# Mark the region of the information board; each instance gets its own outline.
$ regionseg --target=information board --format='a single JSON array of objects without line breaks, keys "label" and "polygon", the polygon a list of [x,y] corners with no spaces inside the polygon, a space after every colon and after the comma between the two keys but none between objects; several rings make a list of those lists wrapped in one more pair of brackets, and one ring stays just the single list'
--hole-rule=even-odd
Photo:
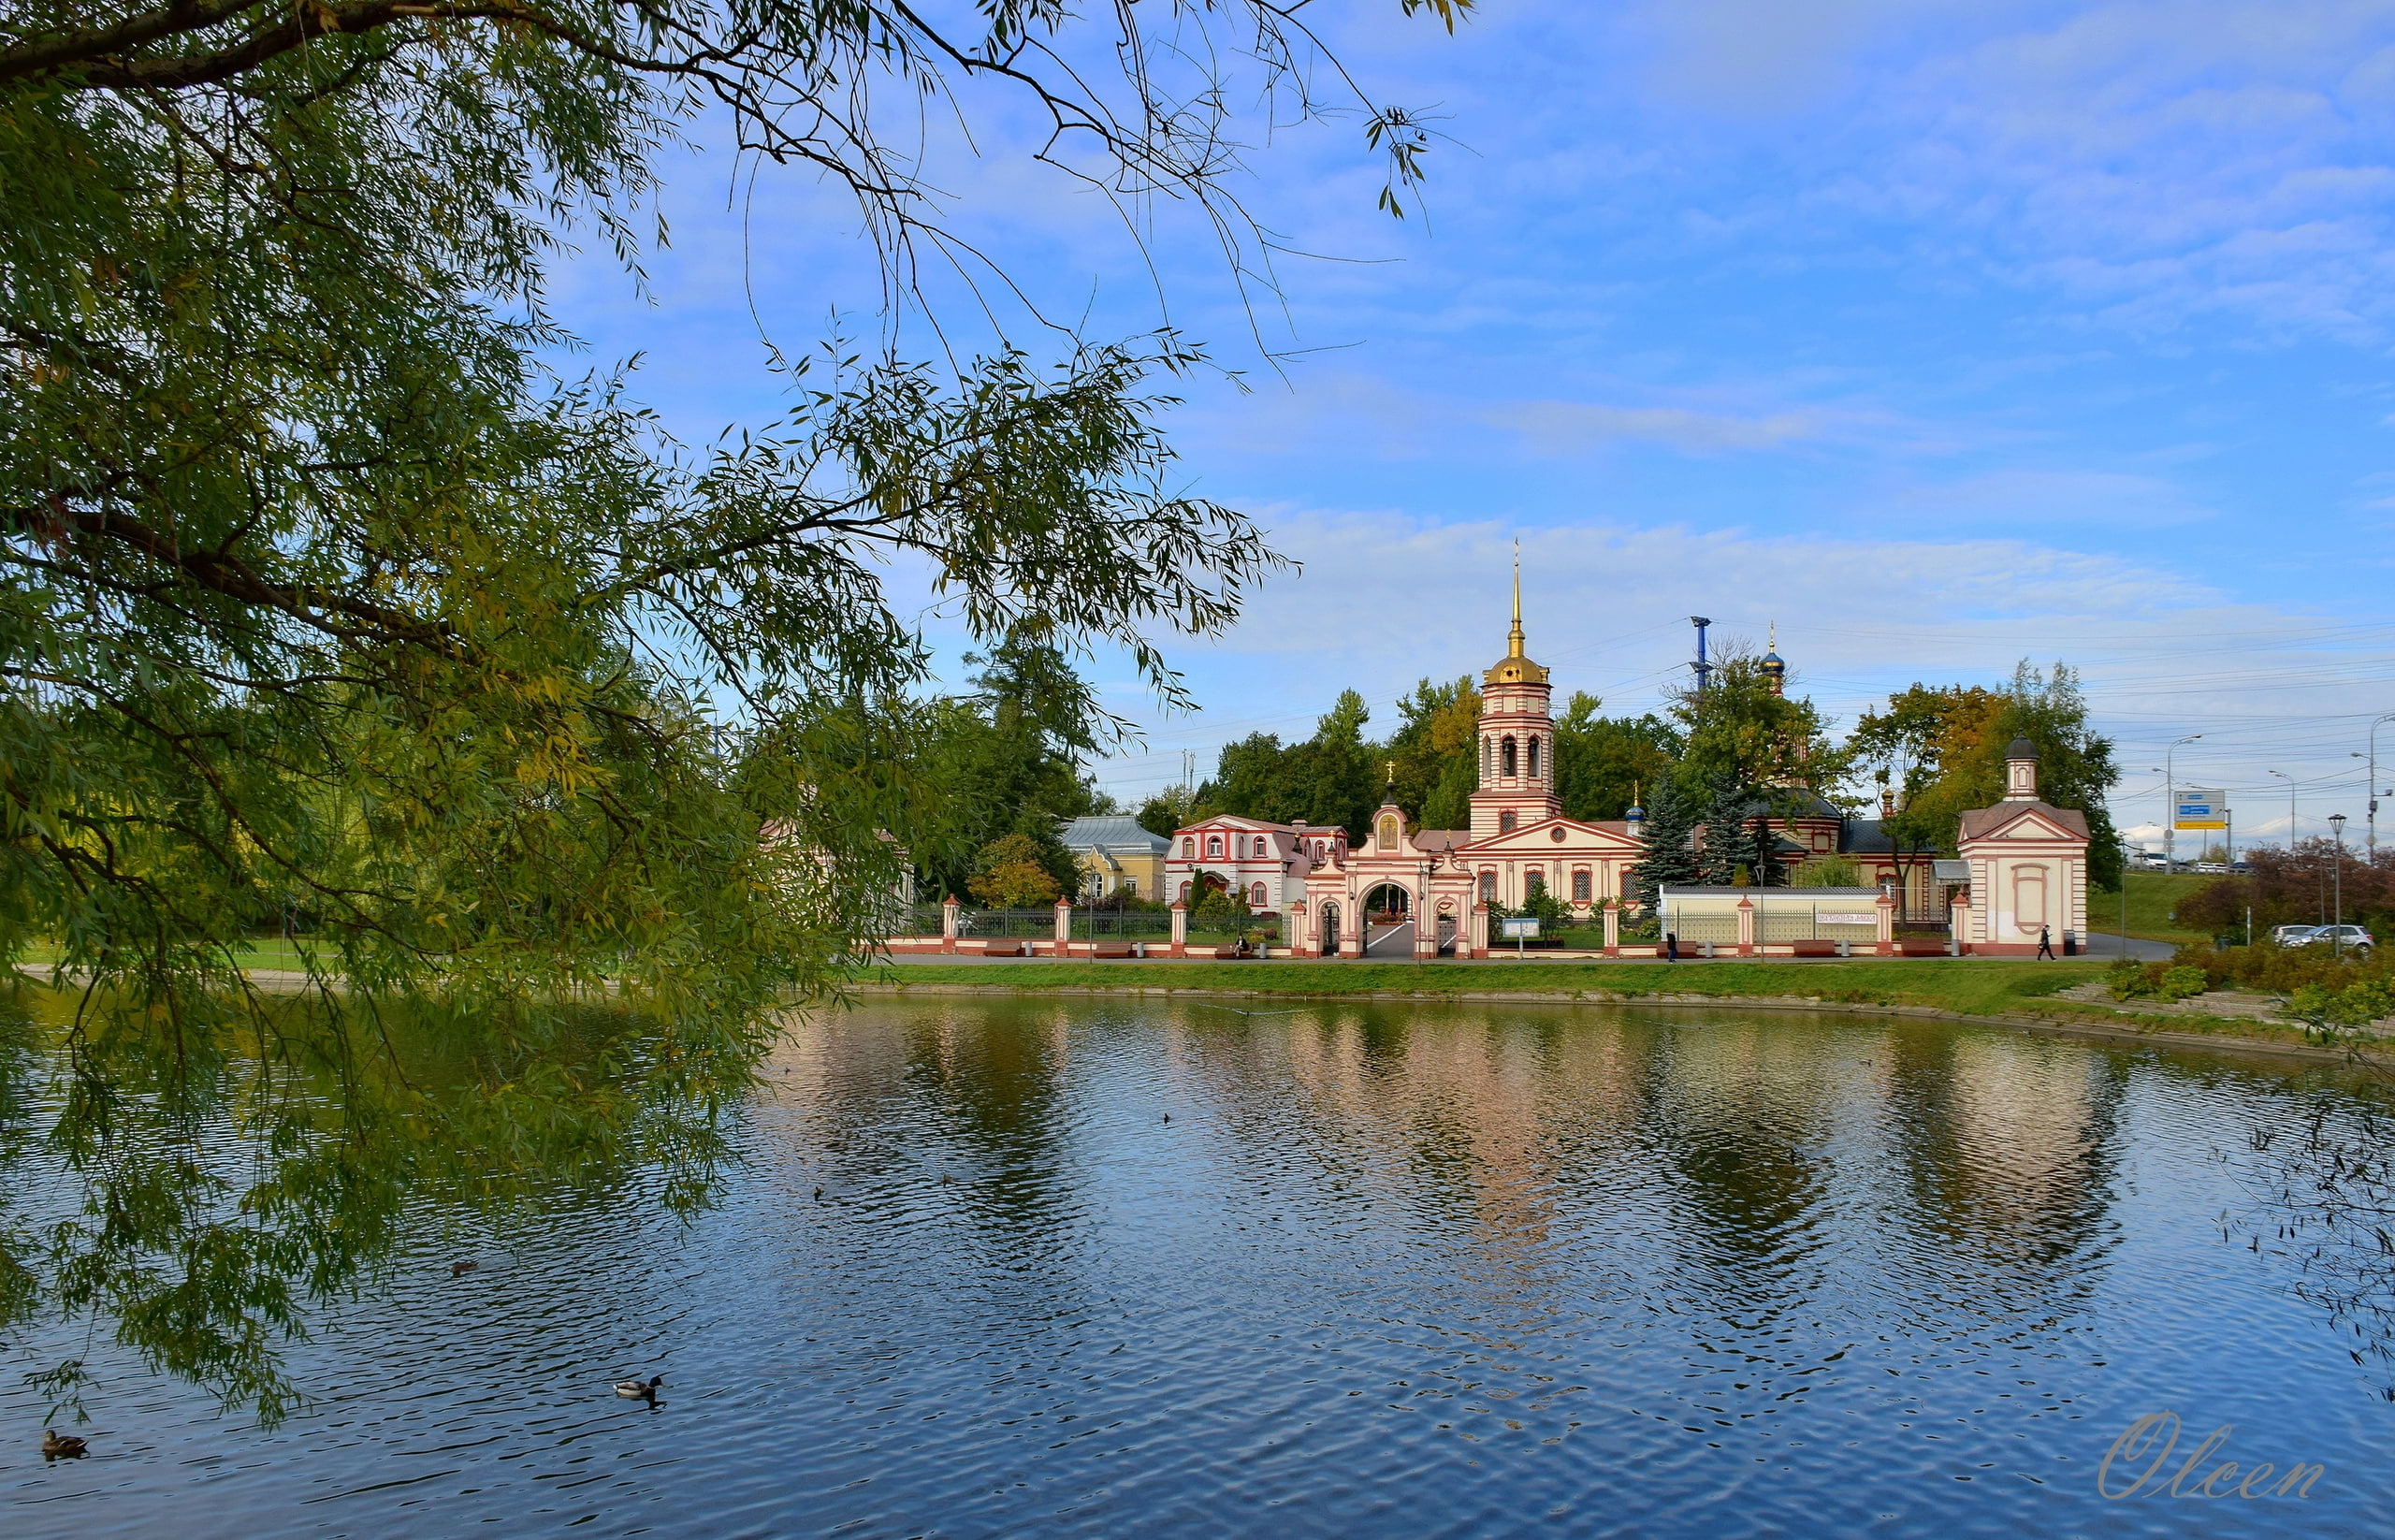
[{"label": "information board", "polygon": [[1506,938],[1534,938],[1540,936],[1540,920],[1534,917],[1523,918],[1505,918],[1501,921],[1502,936]]},{"label": "information board", "polygon": [[2179,830],[2224,830],[2227,826],[2227,805],[2223,792],[2217,789],[2182,789],[2177,792],[2173,826]]}]

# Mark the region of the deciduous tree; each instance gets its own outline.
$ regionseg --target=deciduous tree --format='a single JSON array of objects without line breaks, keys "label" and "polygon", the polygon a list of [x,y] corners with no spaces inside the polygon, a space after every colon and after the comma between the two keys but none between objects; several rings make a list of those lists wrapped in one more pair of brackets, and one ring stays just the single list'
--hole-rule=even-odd
[{"label": "deciduous tree", "polygon": [[[1053,367],[1002,344],[946,373],[839,349],[777,359],[791,411],[701,451],[673,442],[613,373],[560,381],[546,363],[570,345],[544,300],[554,253],[579,239],[642,259],[660,157],[704,112],[731,126],[750,163],[795,163],[849,188],[882,246],[895,309],[926,249],[964,259],[914,162],[880,137],[876,94],[1009,93],[1053,123],[1047,160],[1125,199],[1183,196],[1212,217],[1244,276],[1257,249],[1222,180],[1240,161],[1223,62],[1244,57],[1266,109],[1316,110],[1311,35],[1277,3],[1112,8],[1087,22],[1052,0],[990,0],[948,30],[904,4],[798,0],[167,0],[120,7],[27,0],[0,16],[0,951],[49,941],[81,995],[53,1137],[81,1199],[42,1236],[0,1226],[0,1311],[92,1312],[144,1355],[270,1415],[286,1402],[274,1344],[377,1257],[366,1216],[432,1158],[466,1164],[452,1190],[498,1193],[547,1153],[601,1151],[675,1168],[667,1191],[693,1199],[726,1099],[743,1094],[780,1002],[833,985],[869,935],[926,801],[913,764],[928,657],[881,586],[892,562],[920,566],[979,645],[1119,646],[1168,701],[1184,698],[1157,637],[1219,632],[1274,559],[1243,516],[1178,491],[1155,380],[1200,362],[1176,335],[1068,349]],[[319,995],[306,1011],[259,1002],[238,971],[242,937],[298,908],[311,918]],[[473,1071],[436,1097],[399,1059],[387,1024],[401,1009],[438,1013]],[[1430,142],[1410,113],[1357,103],[1401,210]],[[259,1165],[220,1171],[200,1142],[234,1108]],[[643,1025],[601,1053],[578,1024],[602,997]],[[1397,0],[1452,24],[1470,0]]]}]

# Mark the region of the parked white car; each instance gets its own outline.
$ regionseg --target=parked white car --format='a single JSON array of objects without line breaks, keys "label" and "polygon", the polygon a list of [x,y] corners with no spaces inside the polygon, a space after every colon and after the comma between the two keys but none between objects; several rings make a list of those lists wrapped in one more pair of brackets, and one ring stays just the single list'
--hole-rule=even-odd
[{"label": "parked white car", "polygon": [[2272,929],[2271,939],[2274,945],[2288,947],[2301,944],[2304,938],[2319,927],[2315,925],[2297,924],[2284,924]]},{"label": "parked white car", "polygon": [[2331,947],[2341,952],[2366,954],[2373,950],[2374,944],[2368,931],[2359,924],[2339,924],[2313,927],[2307,935],[2288,944],[2300,946]]}]

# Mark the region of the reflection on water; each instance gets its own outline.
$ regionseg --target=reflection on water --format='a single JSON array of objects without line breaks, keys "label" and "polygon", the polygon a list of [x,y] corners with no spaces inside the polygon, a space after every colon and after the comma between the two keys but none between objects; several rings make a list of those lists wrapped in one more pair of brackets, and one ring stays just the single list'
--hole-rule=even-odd
[{"label": "reflection on water", "polygon": [[[1199,1005],[936,1002],[878,1006],[797,1029],[769,1069],[725,1203],[685,1230],[618,1196],[526,1220],[460,1278],[428,1249],[390,1296],[362,1300],[293,1362],[320,1402],[269,1435],[211,1414],[200,1397],[100,1355],[93,1459],[45,1466],[31,1394],[0,1385],[6,1533],[403,1534],[592,1527],[608,1533],[890,1534],[2170,1533],[2384,1533],[2390,1411],[2272,1258],[2221,1240],[2251,1128],[2337,1091],[2315,1075],[1998,1032],[1782,1016],[1352,1006],[1256,1015]],[[2233,1423],[2226,1457],[2325,1464],[2310,1500],[2098,1499],[2094,1473],[2115,1433],[2162,1409],[2201,1432]],[[659,1408],[614,1398],[611,1380],[663,1373]]]}]

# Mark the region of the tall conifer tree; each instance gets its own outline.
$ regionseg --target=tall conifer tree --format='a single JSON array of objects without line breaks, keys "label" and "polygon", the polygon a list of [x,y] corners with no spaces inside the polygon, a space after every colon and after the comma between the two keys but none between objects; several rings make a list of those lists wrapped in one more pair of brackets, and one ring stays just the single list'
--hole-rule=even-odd
[{"label": "tall conifer tree", "polygon": [[1650,912],[1655,908],[1659,885],[1691,885],[1700,880],[1700,864],[1694,842],[1698,820],[1696,804],[1668,778],[1656,786],[1646,827],[1647,853],[1631,871],[1632,895]]}]

